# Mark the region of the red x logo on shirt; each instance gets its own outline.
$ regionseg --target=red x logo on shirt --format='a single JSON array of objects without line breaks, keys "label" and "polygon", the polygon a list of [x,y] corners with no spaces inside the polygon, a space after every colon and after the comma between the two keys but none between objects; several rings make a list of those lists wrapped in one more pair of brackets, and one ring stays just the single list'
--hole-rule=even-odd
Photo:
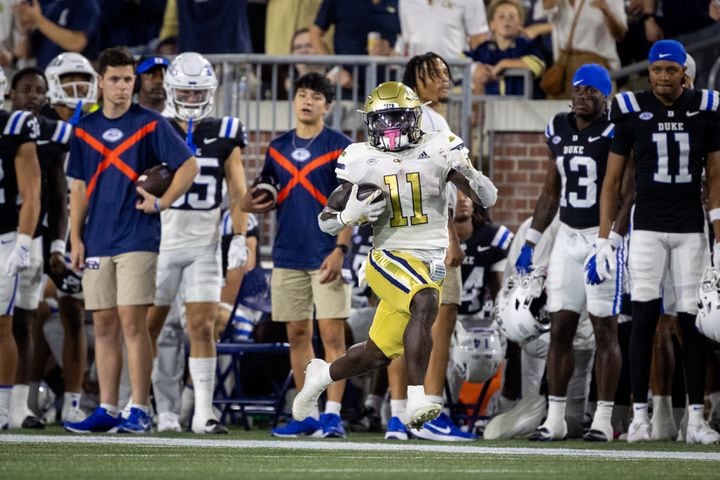
[{"label": "red x logo on shirt", "polygon": [[108,168],[113,165],[117,168],[134,183],[137,179],[139,175],[119,157],[122,154],[138,142],[148,134],[154,131],[157,125],[157,121],[152,121],[138,130],[119,145],[119,146],[112,150],[108,148],[100,141],[81,128],[75,128],[75,136],[84,141],[92,148],[99,152],[104,158],[98,165],[96,170],[87,185],[86,196],[89,199],[97,183],[99,176]]},{"label": "red x logo on shirt", "polygon": [[327,204],[327,197],[321,192],[308,180],[307,176],[314,170],[329,162],[337,159],[343,150],[337,150],[329,152],[314,159],[306,165],[300,170],[290,161],[274,148],[270,146],[269,151],[270,156],[282,167],[292,175],[290,182],[279,192],[277,199],[278,204],[285,200],[294,187],[300,184],[323,206]]}]

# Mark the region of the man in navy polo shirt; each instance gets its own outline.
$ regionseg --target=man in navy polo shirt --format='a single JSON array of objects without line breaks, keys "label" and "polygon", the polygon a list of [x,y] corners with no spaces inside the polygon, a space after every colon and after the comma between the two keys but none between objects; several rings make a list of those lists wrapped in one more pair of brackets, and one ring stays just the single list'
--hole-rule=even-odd
[{"label": "man in navy polo shirt", "polygon": [[[197,162],[187,146],[162,116],[132,103],[132,92],[135,79],[135,63],[132,54],[124,46],[104,50],[98,60],[99,85],[103,93],[103,108],[84,117],[78,122],[72,142],[67,175],[73,178],[70,201],[71,219],[72,267],[77,270],[84,267],[83,285],[87,310],[93,311],[97,371],[100,388],[100,406],[85,421],[65,424],[67,430],[75,432],[112,431],[143,433],[150,430],[152,423],[147,411],[152,359],[150,339],[146,321],[147,309],[154,301],[157,256],[161,229],[159,211],[167,208],[189,189],[198,171]],[[164,161],[176,173],[168,189],[160,198],[134,186],[139,173]],[[122,421],[118,409],[118,383],[122,360],[121,337],[126,341],[132,397],[130,417]]]}]

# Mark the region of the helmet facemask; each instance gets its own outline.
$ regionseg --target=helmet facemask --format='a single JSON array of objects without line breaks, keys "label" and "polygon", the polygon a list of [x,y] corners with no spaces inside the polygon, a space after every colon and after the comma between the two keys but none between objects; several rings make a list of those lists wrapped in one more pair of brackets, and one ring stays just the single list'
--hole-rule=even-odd
[{"label": "helmet facemask", "polygon": [[406,148],[419,141],[423,133],[420,127],[421,123],[422,105],[414,91],[400,82],[384,82],[374,89],[367,98],[362,114],[368,129],[368,139],[370,144],[379,149],[387,151],[398,151]]},{"label": "helmet facemask", "polygon": [[368,127],[368,134],[372,145],[383,150],[394,151],[398,151],[408,147],[411,144],[416,142],[419,138],[418,134],[420,121],[420,114],[419,109],[390,109],[367,114],[366,120]]}]

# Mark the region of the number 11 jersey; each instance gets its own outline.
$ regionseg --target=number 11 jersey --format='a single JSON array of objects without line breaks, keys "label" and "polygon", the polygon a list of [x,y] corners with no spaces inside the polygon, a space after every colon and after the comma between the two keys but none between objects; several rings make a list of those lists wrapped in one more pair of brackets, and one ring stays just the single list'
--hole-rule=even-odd
[{"label": "number 11 jersey", "polygon": [[720,118],[718,111],[720,96],[717,91],[701,90],[685,90],[673,105],[667,106],[662,103],[649,91],[637,93],[627,92],[616,95],[611,107],[611,120],[617,125],[611,152],[628,157],[633,152],[635,171],[636,202],[633,220],[633,229],[673,233],[703,232],[705,219],[701,199],[701,180],[708,153],[720,151]]}]

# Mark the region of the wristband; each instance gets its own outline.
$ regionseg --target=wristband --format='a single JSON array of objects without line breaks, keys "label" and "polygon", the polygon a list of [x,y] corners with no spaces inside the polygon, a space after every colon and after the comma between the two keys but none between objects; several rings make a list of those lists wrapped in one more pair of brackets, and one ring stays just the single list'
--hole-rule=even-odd
[{"label": "wristband", "polygon": [[526,233],[525,238],[526,242],[530,242],[536,245],[540,242],[542,235],[542,233],[532,228],[529,228]]},{"label": "wristband", "polygon": [[66,252],[66,243],[64,240],[56,239],[51,242],[50,249],[50,253],[59,253],[63,256]]},{"label": "wristband", "polygon": [[157,196],[154,201],[154,207],[157,213],[158,211],[158,214],[161,210],[160,205],[160,200]]},{"label": "wristband", "polygon": [[709,217],[710,221],[713,221],[720,220],[720,208],[714,208],[709,211]]},{"label": "wristband", "polygon": [[340,249],[344,255],[348,253],[349,251],[349,246],[344,244],[336,244],[334,248],[336,249]]},{"label": "wristband", "polygon": [[233,307],[232,305],[226,302],[220,302],[218,305],[219,308],[228,312],[232,313]]}]

